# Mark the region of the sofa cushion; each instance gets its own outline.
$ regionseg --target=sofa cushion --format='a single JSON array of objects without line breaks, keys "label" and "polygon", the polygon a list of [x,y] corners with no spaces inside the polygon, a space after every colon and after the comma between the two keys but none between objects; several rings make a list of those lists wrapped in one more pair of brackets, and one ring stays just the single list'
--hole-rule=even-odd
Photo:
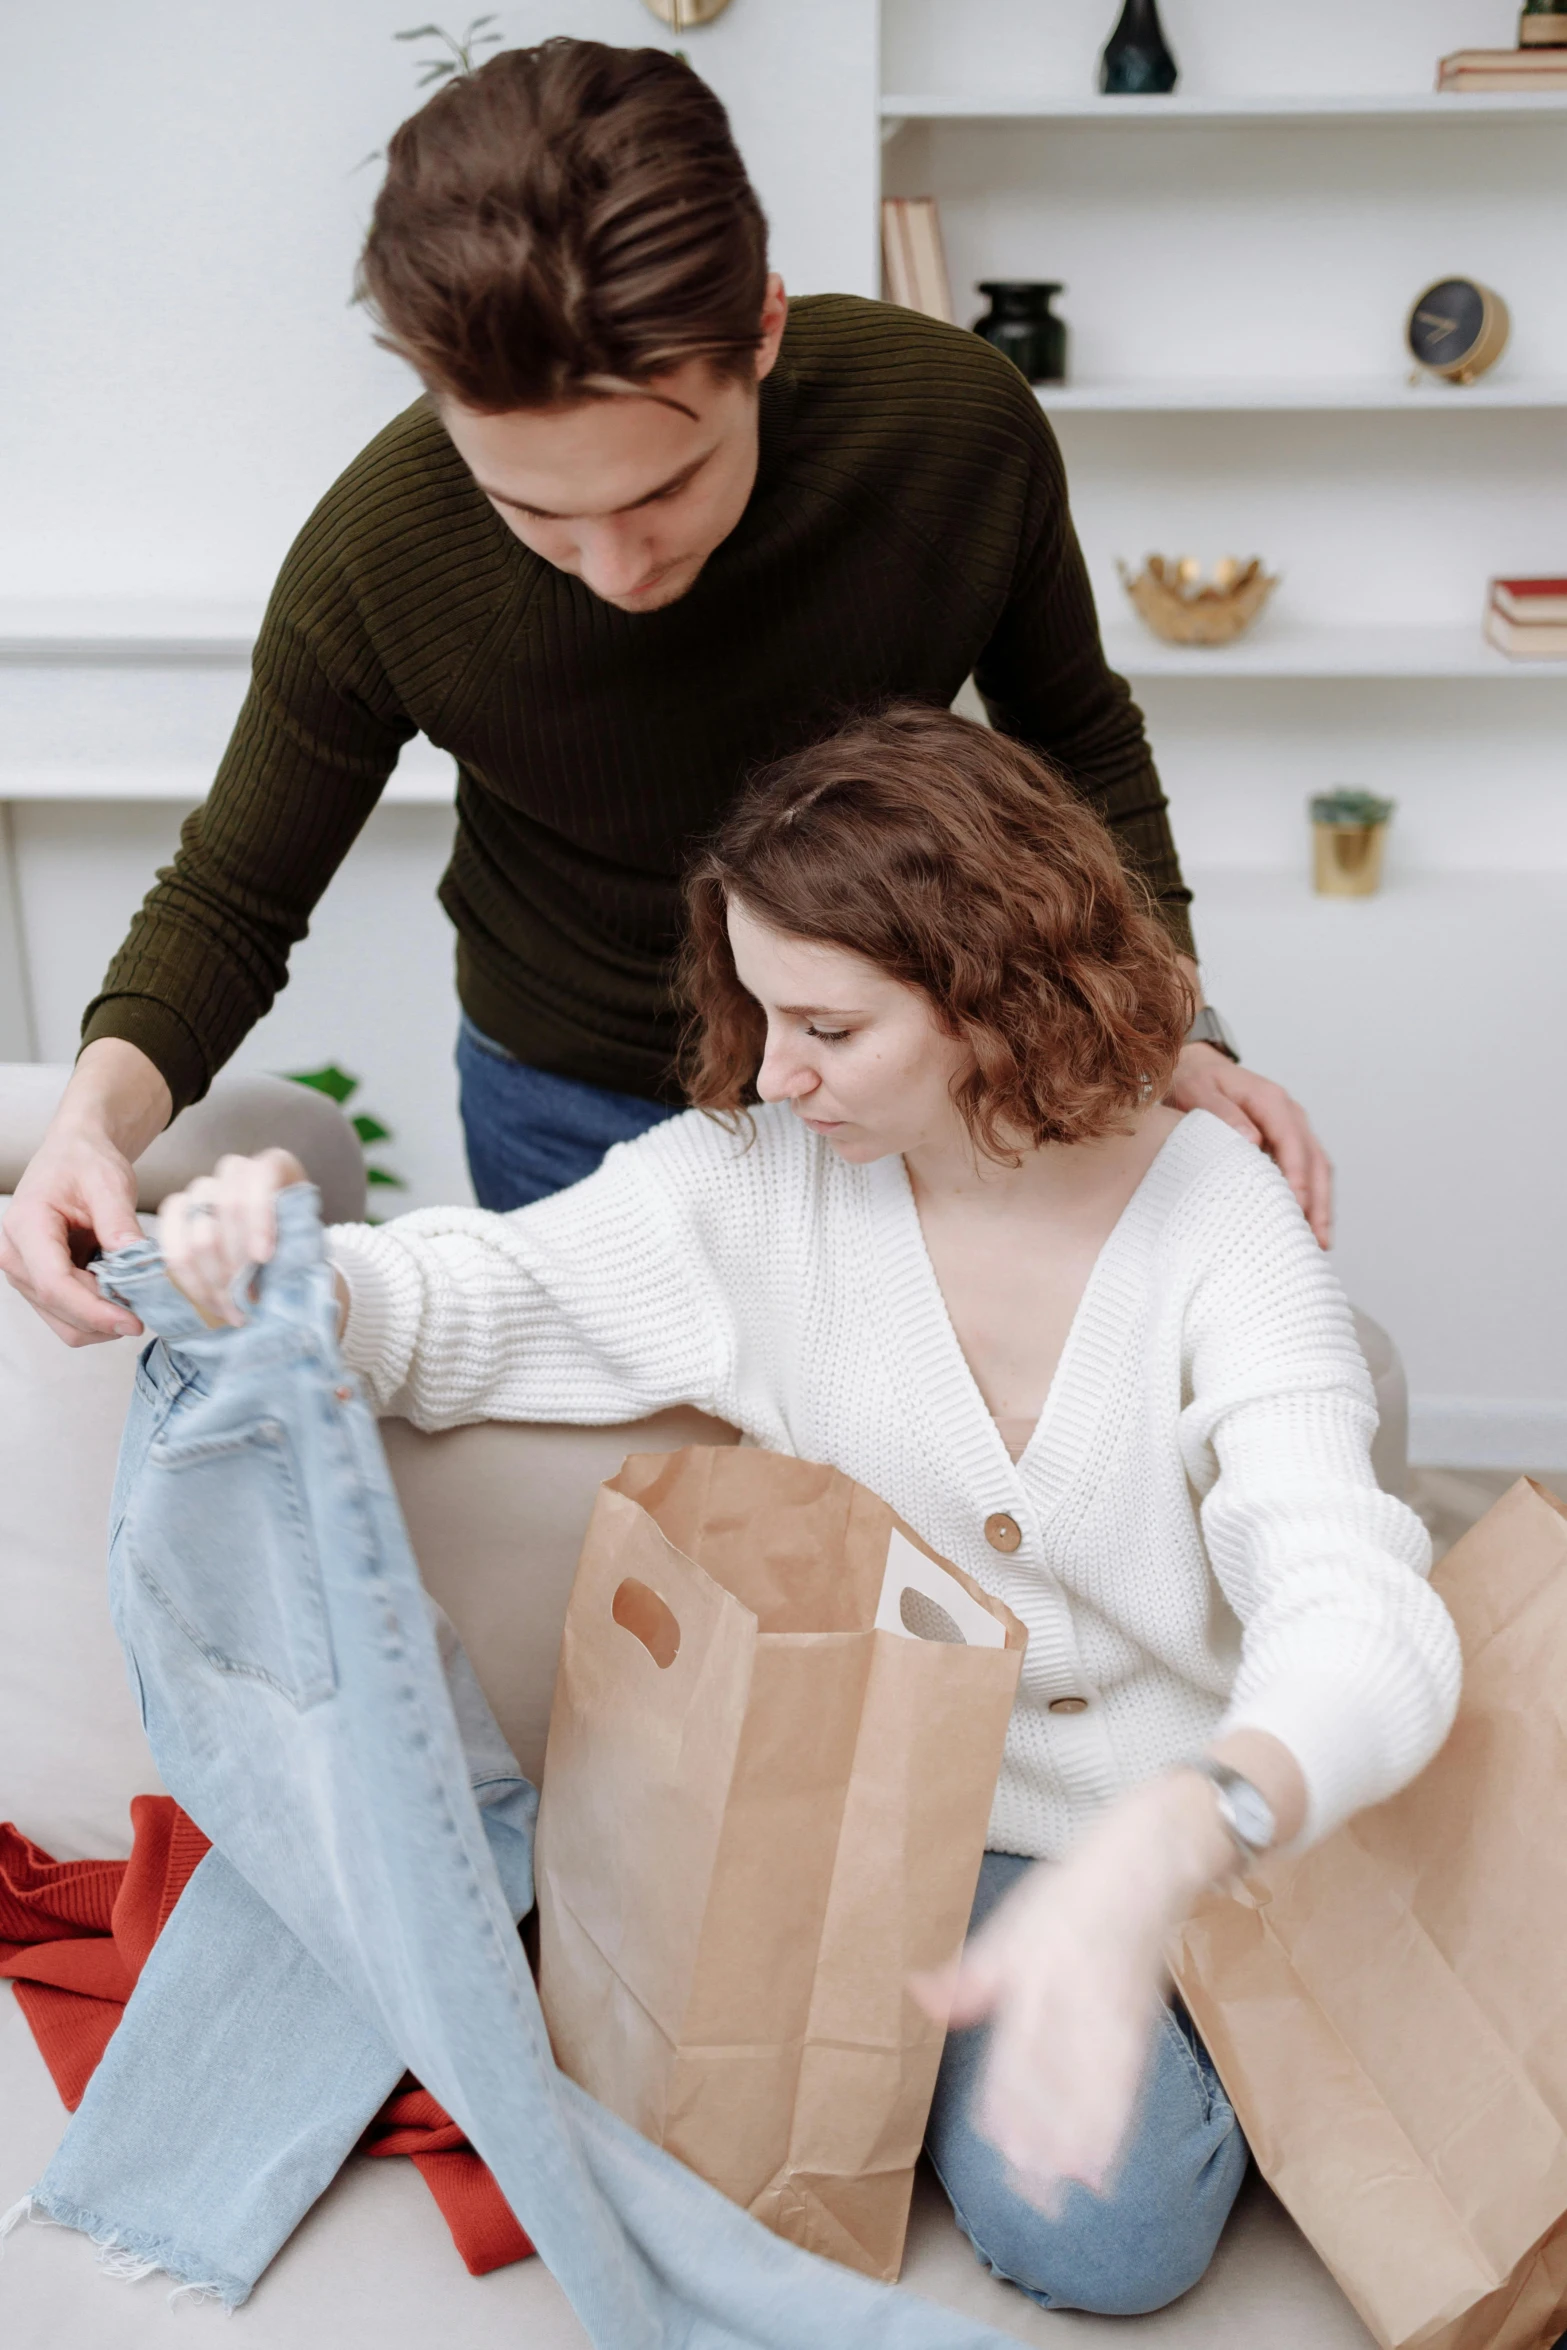
[{"label": "sofa cushion", "polygon": [[381,1433],[424,1585],[451,1617],[525,1776],[539,1783],[565,1613],[581,1544],[598,1486],[634,1451],[671,1451],[689,1443],[737,1443],[735,1430],[692,1409],[674,1409],[637,1423],[607,1428],[484,1423],[431,1436],[402,1421],[383,1421]]},{"label": "sofa cushion", "polygon": [[0,1811],[58,1859],[127,1854],[130,1846],[129,1800],[134,1793],[160,1790],[107,1608],[105,1565],[109,1504],[117,1455],[140,1341],[126,1340],[77,1349],[66,1348],[7,1284],[0,1280]]},{"label": "sofa cushion", "polygon": [[[154,1213],[167,1195],[210,1171],[224,1153],[252,1154],[270,1146],[288,1147],[299,1158],[321,1191],[328,1222],[353,1221],[365,1213],[366,1185],[363,1151],[350,1120],[328,1097],[313,1089],[269,1074],[243,1075],[230,1072],[217,1077],[208,1095],[178,1116],[137,1161],[138,1208]],[[0,1192],[9,1193],[37,1148],[71,1073],[69,1065],[0,1063]]]}]

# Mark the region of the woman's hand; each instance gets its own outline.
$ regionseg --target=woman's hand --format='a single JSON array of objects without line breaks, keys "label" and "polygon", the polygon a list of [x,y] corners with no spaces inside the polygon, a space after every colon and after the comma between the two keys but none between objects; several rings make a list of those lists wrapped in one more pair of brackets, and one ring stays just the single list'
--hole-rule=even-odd
[{"label": "woman's hand", "polygon": [[243,1324],[245,1317],[233,1302],[232,1288],[246,1267],[268,1263],[275,1252],[277,1233],[275,1201],[278,1192],[307,1179],[300,1162],[288,1151],[276,1147],[253,1157],[225,1156],[212,1176],[204,1177],[164,1201],[159,1216],[159,1238],[168,1278],[190,1300],[209,1327]]},{"label": "woman's hand", "polygon": [[1128,2132],[1164,1987],[1164,1946],[1203,1888],[1233,1869],[1233,1851],[1209,1783],[1189,1771],[1147,1783],[1113,1805],[1060,1864],[1039,1863],[1026,1874],[947,1971],[913,1986],[926,2010],[956,2030],[989,2019],[994,2027],[973,2121],[1009,2162],[1017,2190],[1049,2214],[1069,2181],[1104,2192]]}]

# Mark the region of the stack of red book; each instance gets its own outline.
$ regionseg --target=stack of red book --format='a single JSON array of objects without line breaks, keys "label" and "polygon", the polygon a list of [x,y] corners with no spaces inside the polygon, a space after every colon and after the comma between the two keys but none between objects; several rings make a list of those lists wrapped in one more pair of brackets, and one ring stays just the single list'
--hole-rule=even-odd
[{"label": "stack of red book", "polygon": [[1484,632],[1491,642],[1510,657],[1567,659],[1567,578],[1529,577],[1491,580]]}]

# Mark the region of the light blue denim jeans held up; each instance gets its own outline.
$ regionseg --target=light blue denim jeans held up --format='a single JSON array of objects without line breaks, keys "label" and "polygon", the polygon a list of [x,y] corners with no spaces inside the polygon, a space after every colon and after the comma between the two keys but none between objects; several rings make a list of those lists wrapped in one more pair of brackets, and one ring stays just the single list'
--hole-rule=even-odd
[{"label": "light blue denim jeans held up", "polygon": [[850,2342],[870,2350],[1006,2350],[1000,2335],[789,2246],[597,2104],[556,2070],[514,1919],[529,1898],[534,1791],[521,1780],[472,1677],[442,1649],[402,1525],[372,1417],[335,1348],[335,1308],[313,1188],[299,1185],[279,1198],[279,1246],[242,1329],[205,1330],[145,1242],[106,1261],[101,1284],[158,1334],[139,1370],[114,1503],[111,1601],[163,1782],[214,1842],[153,1952],[115,2038],[33,2199],[38,2211],[232,2304],[241,2300],[407,2066],[465,2129],[595,2344],[606,2350],[797,2350]]}]

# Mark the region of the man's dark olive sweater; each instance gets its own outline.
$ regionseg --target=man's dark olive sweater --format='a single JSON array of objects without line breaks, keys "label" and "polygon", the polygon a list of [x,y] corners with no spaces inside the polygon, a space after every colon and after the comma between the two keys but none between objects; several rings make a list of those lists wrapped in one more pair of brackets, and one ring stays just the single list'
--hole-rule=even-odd
[{"label": "man's dark olive sweater", "polygon": [[476,487],[430,406],[422,401],[389,424],[331,488],[286,558],[256,648],[252,683],[212,791],[140,911],[85,1021],[84,1036],[128,1038],[159,1066],[179,1108],[198,1096],[285,983],[287,957],[409,739],[420,730],[458,762],[457,840],[440,895],[458,933],[458,992],[478,1027],[526,1063],[624,1092],[669,1099],[677,1023],[669,988],[684,865],[755,767],[822,734],[849,711],[899,695],[948,704],[972,671],[996,726],[1046,752],[1114,828],[1127,861],[1146,873],[1178,943],[1190,951],[1184,891],[1139,713],[1104,661],[1055,441],[1023,376],[979,338],[885,305],[821,296],[794,305],[777,366],[761,387],[759,474],[745,513],[682,600],[648,615],[623,614],[522,546]]}]

